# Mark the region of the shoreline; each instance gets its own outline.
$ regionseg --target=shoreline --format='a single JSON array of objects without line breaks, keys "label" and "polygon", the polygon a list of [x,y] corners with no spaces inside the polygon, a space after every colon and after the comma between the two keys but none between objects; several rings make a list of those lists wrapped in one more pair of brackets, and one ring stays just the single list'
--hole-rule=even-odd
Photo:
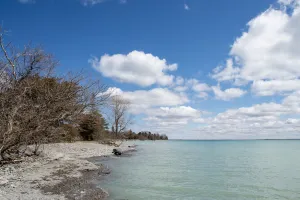
[{"label": "shoreline", "polygon": [[[10,164],[0,167],[0,199],[7,200],[21,199],[24,200],[51,200],[78,199],[82,200],[105,199],[110,195],[106,191],[98,187],[93,181],[98,180],[100,181],[102,176],[104,176],[110,173],[110,169],[101,164],[97,165],[93,163],[93,160],[103,157],[108,157],[113,156],[112,151],[115,147],[92,142],[77,142],[73,143],[65,143],[45,144],[40,156],[36,157],[25,157],[23,162],[16,164]],[[124,152],[134,151],[136,149],[128,147],[128,142],[124,142],[119,148]]]}]

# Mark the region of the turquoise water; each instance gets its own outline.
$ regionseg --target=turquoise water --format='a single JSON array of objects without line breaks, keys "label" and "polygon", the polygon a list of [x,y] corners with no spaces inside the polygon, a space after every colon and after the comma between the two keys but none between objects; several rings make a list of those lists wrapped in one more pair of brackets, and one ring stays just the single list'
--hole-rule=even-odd
[{"label": "turquoise water", "polygon": [[300,200],[300,141],[278,141],[280,140],[262,141],[167,141],[145,142],[138,142],[138,152],[134,153],[132,157],[125,157],[115,158],[103,162],[113,169],[111,175],[106,176],[100,185],[110,193],[110,199],[118,199],[139,200],[143,199],[156,200],[173,200],[177,199],[196,200],[256,200],[260,199],[269,200],[282,199],[296,200]]}]

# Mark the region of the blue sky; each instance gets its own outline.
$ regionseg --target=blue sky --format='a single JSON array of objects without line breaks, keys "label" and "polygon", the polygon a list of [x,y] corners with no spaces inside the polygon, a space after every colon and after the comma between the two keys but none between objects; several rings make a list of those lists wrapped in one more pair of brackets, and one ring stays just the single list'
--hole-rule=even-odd
[{"label": "blue sky", "polygon": [[12,31],[6,39],[21,46],[31,41],[35,44],[42,44],[47,51],[53,53],[60,62],[57,73],[63,74],[69,71],[79,72],[82,68],[91,79],[100,79],[117,94],[129,99],[132,103],[131,112],[136,116],[131,129],[136,130],[149,130],[167,134],[172,138],[213,139],[294,138],[299,138],[298,97],[300,101],[299,67],[300,37],[296,27],[300,25],[299,0],[258,0],[250,1],[230,0],[226,1],[173,0],[101,0],[1,0],[0,5],[1,10],[0,17],[4,28]]}]

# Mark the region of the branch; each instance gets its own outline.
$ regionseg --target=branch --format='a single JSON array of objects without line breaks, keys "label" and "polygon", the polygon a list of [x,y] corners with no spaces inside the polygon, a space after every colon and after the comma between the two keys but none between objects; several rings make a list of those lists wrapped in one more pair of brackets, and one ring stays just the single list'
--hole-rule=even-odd
[{"label": "branch", "polygon": [[[5,47],[4,48],[3,38],[3,34],[0,34],[0,44],[2,52],[3,52],[6,59],[12,68],[12,72],[15,79],[16,79],[15,65],[9,57]],[[8,46],[9,45],[5,46],[8,47]]]}]

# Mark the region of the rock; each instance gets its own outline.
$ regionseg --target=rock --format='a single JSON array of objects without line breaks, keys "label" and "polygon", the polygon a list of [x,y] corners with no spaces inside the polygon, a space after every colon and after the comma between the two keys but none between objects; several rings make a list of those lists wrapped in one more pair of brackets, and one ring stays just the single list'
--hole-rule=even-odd
[{"label": "rock", "polygon": [[8,180],[1,177],[0,178],[0,186],[6,185],[9,181]]},{"label": "rock", "polygon": [[122,152],[118,149],[113,149],[113,152],[111,152],[118,156],[122,154]]},{"label": "rock", "polygon": [[56,153],[58,154],[54,155],[52,159],[54,160],[58,160],[64,157],[64,154],[62,153]]},{"label": "rock", "polygon": [[110,174],[111,172],[111,170],[110,169],[106,167],[102,167],[100,172],[99,175],[104,174]]},{"label": "rock", "polygon": [[35,153],[31,150],[33,149],[27,148],[24,153],[25,156],[33,156],[34,154]]}]

